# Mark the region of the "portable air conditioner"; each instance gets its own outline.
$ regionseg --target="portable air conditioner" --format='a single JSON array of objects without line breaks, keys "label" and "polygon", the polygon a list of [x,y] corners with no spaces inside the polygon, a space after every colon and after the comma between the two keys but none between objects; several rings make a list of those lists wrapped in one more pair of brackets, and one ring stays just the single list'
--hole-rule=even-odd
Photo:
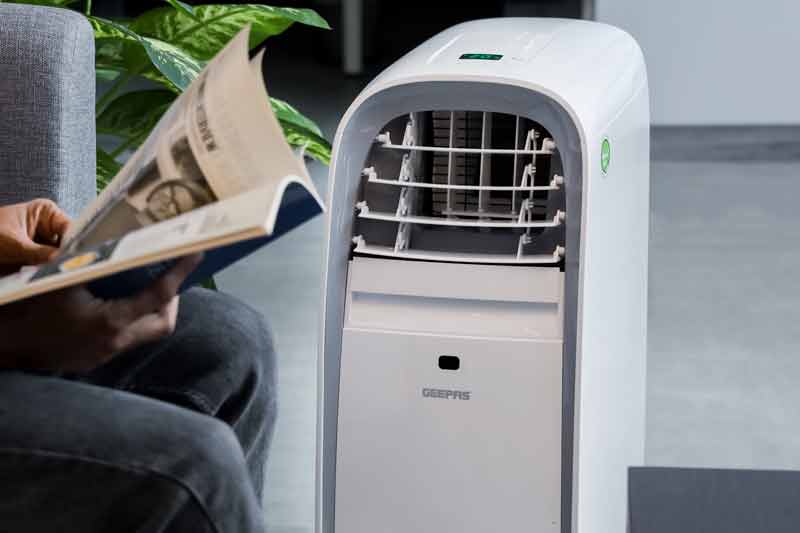
[{"label": "portable air conditioner", "polygon": [[626,468],[644,461],[647,258],[649,207],[649,106],[645,66],[638,44],[626,33],[608,25],[575,20],[511,18],[466,22],[433,37],[380,74],[353,102],[336,132],[329,184],[330,220],[324,282],[323,333],[320,358],[316,533],[440,533],[539,532],[620,533],[626,531]]}]

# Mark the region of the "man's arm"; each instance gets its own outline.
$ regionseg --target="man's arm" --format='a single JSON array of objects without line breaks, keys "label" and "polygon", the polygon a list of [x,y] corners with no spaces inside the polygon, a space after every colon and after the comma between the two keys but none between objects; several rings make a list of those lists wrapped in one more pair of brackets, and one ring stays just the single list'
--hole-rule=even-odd
[{"label": "man's arm", "polygon": [[83,286],[72,287],[0,307],[0,368],[67,372],[81,372],[90,370],[109,360],[116,354],[144,343],[153,341],[171,333],[174,329],[178,306],[177,292],[185,278],[194,270],[201,260],[201,255],[193,255],[184,258],[147,288],[133,297],[107,301],[96,298]]},{"label": "man's arm", "polygon": [[[182,283],[200,262],[201,256],[197,254],[183,259],[146,289],[132,297],[108,301],[96,298],[83,286],[72,287],[0,307],[0,368],[76,372],[85,371],[100,365],[120,352],[169,334],[174,328],[178,304],[177,293]],[[67,229],[69,218],[50,200],[35,200],[30,202],[0,207],[0,266],[13,271],[22,266],[44,262],[55,254],[61,237]]]}]

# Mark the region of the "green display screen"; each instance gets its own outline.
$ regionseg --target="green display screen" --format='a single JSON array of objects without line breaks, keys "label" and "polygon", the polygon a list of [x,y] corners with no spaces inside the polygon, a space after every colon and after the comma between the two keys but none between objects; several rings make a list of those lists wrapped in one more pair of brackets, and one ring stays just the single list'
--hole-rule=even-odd
[{"label": "green display screen", "polygon": [[464,53],[458,58],[464,60],[484,60],[495,61],[499,60],[503,57],[501,54],[479,53]]}]

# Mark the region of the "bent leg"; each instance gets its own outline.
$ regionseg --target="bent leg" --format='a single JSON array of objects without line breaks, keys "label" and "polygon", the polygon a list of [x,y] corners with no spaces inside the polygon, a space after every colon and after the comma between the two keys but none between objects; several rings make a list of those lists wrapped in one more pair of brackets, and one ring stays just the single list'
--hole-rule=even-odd
[{"label": "bent leg", "polygon": [[264,532],[262,512],[252,486],[240,445],[229,426],[213,418],[149,398],[73,381],[16,372],[1,372],[0,377],[0,521],[3,531],[48,532],[119,532],[150,531],[166,533],[190,531],[223,533]]},{"label": "bent leg", "polygon": [[275,422],[276,412],[276,383],[275,356],[271,336],[261,314],[227,294],[201,289],[191,289],[181,296],[175,332],[169,337],[115,357],[111,362],[89,374],[86,379],[93,384],[120,389],[179,405],[222,420],[232,427],[243,447],[256,491],[260,498],[263,488],[264,465]]}]

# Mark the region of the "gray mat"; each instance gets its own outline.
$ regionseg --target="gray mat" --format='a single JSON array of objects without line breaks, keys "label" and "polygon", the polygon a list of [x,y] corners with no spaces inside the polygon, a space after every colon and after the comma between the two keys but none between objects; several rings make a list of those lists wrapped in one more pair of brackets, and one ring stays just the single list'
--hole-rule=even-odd
[{"label": "gray mat", "polygon": [[642,467],[629,469],[629,503],[630,533],[796,533],[800,528],[800,472],[710,469]]}]

